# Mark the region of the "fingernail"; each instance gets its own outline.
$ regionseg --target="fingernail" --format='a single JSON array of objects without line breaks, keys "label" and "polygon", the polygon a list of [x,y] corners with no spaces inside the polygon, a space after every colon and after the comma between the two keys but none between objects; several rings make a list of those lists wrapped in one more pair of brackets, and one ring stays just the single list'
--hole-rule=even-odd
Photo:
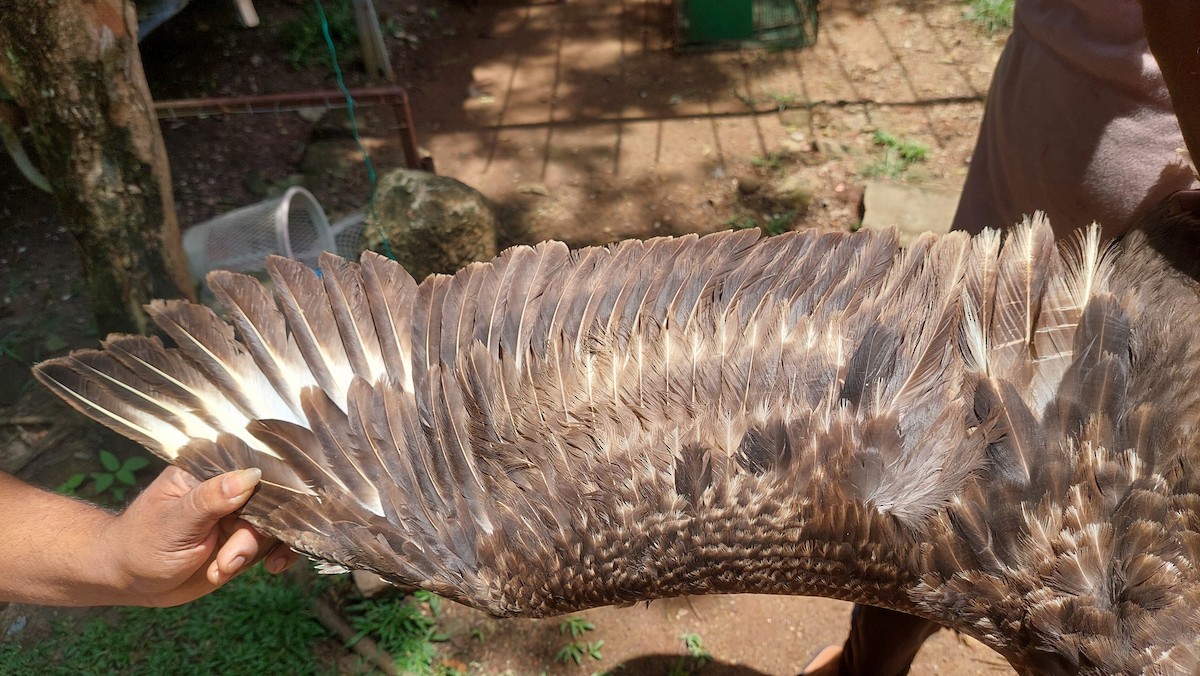
[{"label": "fingernail", "polygon": [[281,555],[273,554],[265,561],[264,565],[269,573],[274,574],[279,573],[283,566],[283,559]]},{"label": "fingernail", "polygon": [[238,555],[230,563],[228,573],[231,574],[238,572],[245,565],[246,561],[246,557]]},{"label": "fingernail", "polygon": [[250,468],[228,473],[222,481],[222,493],[228,500],[233,501],[241,497],[256,486],[261,478],[262,474],[261,470],[257,468]]}]

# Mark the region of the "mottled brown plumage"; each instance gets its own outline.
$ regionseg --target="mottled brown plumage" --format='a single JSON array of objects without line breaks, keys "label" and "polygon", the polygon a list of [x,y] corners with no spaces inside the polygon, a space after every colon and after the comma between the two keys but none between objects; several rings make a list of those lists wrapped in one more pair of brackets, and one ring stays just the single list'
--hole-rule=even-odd
[{"label": "mottled brown plumage", "polygon": [[177,346],[146,337],[109,337],[102,351],[80,352],[39,365],[36,376],[74,406],[200,477],[249,465],[263,468],[264,486],[243,511],[249,522],[323,562],[368,570],[501,615],[539,616],[676,595],[739,592],[821,595],[888,607],[929,618],[982,640],[1024,673],[1183,673],[1200,669],[1200,476],[1194,470],[1200,419],[1196,219],[1169,203],[1121,243],[1101,244],[1094,229],[1059,247],[1038,219],[1008,235],[923,237],[902,252],[893,233],[797,233],[765,239],[746,232],[622,243],[572,252],[556,242],[510,250],[494,261],[416,284],[395,264],[369,253],[356,265],[326,255],[320,276],[289,260],[269,261],[277,300],[251,279],[219,271],[209,281],[237,332],[206,309],[174,301],[152,304],[152,315]]}]

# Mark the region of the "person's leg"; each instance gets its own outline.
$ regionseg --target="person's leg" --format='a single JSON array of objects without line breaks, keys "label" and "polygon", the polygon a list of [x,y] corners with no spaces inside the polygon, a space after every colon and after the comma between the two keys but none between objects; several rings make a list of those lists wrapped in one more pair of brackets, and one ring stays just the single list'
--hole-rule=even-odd
[{"label": "person's leg", "polygon": [[925,619],[895,611],[870,606],[856,605],[851,620],[851,630],[841,654],[839,674],[855,676],[902,676],[908,672],[914,658],[926,639],[940,629],[940,625]]},{"label": "person's leg", "polygon": [[842,647],[831,646],[821,650],[802,671],[800,676],[902,676],[907,674],[913,660],[925,640],[940,628],[936,623],[904,613],[868,606],[856,605],[853,611],[849,636]]}]

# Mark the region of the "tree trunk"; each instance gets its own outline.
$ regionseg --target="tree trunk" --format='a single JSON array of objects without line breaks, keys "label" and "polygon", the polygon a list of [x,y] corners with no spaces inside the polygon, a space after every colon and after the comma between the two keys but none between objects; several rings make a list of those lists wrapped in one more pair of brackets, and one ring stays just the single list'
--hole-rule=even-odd
[{"label": "tree trunk", "polygon": [[149,324],[142,305],[156,297],[194,297],[181,244],[173,200],[167,156],[140,61],[134,7],[123,0],[0,0],[0,82],[27,115],[32,129],[32,142],[65,223],[79,245],[99,330],[145,333]]}]

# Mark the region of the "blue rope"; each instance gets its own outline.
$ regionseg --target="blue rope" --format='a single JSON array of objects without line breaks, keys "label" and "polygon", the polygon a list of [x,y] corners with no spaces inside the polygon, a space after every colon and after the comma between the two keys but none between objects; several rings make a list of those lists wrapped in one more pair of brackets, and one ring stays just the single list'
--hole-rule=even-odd
[{"label": "blue rope", "polygon": [[[372,160],[369,153],[361,141],[356,115],[355,103],[344,81],[343,74],[339,64],[337,51],[332,38],[330,28],[321,0],[313,0],[321,23],[322,33],[326,43],[338,86],[346,101],[352,136],[359,151],[362,156],[368,174],[369,184],[368,216],[372,218],[376,216],[375,206],[376,174]],[[379,232],[386,255],[393,260],[397,259],[384,230],[379,224]]]}]

